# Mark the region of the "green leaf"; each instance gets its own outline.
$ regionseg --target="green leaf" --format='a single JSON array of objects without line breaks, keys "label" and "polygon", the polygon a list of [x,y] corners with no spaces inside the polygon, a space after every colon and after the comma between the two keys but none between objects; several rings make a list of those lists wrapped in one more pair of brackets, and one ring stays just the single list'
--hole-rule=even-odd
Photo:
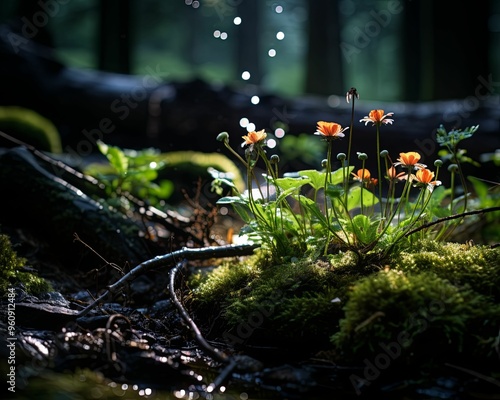
[{"label": "green leaf", "polygon": [[363,193],[363,207],[369,207],[373,205],[378,204],[379,200],[373,193],[364,188],[357,186],[351,189],[348,193],[347,206],[347,210],[350,211],[357,208],[361,208],[361,193]]},{"label": "green leaf", "polygon": [[334,184],[340,184],[345,181],[343,180],[348,178],[350,174],[354,169],[354,166],[351,166],[347,167],[343,167],[331,173],[331,183]]},{"label": "green leaf", "polygon": [[316,191],[324,187],[326,173],[321,171],[313,170],[304,170],[298,172],[299,176],[310,178],[308,183],[314,188],[312,189],[316,190]]},{"label": "green leaf", "polygon": [[120,149],[116,147],[108,146],[108,151],[106,155],[111,164],[122,177],[127,173],[128,167],[128,159],[125,155]]},{"label": "green leaf", "polygon": [[249,202],[240,196],[225,196],[227,197],[223,197],[216,202],[216,204],[220,205],[221,204],[246,204]]},{"label": "green leaf", "polygon": [[268,177],[265,178],[269,180],[269,181],[273,183],[283,191],[287,191],[291,189],[295,190],[310,182],[310,180],[302,177],[298,178],[286,177],[273,180]]},{"label": "green leaf", "polygon": [[339,198],[344,195],[344,191],[342,186],[328,183],[326,187],[326,193],[330,198],[334,199]]},{"label": "green leaf", "polygon": [[377,232],[378,222],[376,221],[372,222],[368,216],[360,214],[352,218],[352,228],[353,232],[359,241],[365,244],[371,243],[375,240],[377,236]]},{"label": "green leaf", "polygon": [[474,177],[470,176],[468,178],[471,183],[473,184],[474,190],[479,199],[484,200],[488,198],[488,187],[485,183]]}]

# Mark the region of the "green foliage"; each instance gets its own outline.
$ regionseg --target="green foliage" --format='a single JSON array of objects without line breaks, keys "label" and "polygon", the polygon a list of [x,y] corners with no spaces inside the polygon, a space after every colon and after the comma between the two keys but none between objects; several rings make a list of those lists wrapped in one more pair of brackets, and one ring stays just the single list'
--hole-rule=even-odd
[{"label": "green foliage", "polygon": [[11,286],[22,283],[28,293],[35,295],[46,292],[51,291],[52,289],[51,285],[43,279],[31,273],[22,271],[22,268],[26,266],[26,259],[17,256],[16,252],[12,248],[12,246],[8,236],[0,233],[0,297],[4,297]]},{"label": "green foliage", "polygon": [[179,175],[179,171],[188,171],[198,177],[211,175],[214,180],[214,190],[218,190],[221,185],[234,185],[235,189],[243,186],[241,176],[236,166],[225,156],[218,154],[209,154],[187,151],[180,152],[162,153],[156,149],[130,150],[108,145],[99,141],[98,146],[100,151],[108,160],[109,164],[103,164],[97,163],[87,166],[86,173],[95,177],[104,183],[112,204],[116,206],[127,206],[127,201],[120,196],[124,192],[128,192],[139,198],[145,199],[154,206],[161,207],[165,200],[169,199],[175,190],[173,180],[164,178],[170,174],[172,176]]},{"label": "green foliage", "polygon": [[466,286],[458,286],[432,272],[422,272],[406,273],[402,271],[386,269],[365,278],[354,285],[345,309],[345,317],[340,322],[340,330],[332,336],[332,343],[345,357],[366,358],[375,357],[391,345],[394,350],[398,345],[403,359],[419,356],[425,348],[425,357],[453,355],[455,357],[463,357],[462,353],[466,344],[469,357],[472,354],[490,357],[494,354],[494,339],[497,334],[500,321],[500,306],[488,297],[478,293]]},{"label": "green foliage", "polygon": [[20,140],[33,146],[39,150],[55,153],[61,153],[62,147],[59,133],[51,121],[31,110],[19,107],[0,107],[0,130]]}]

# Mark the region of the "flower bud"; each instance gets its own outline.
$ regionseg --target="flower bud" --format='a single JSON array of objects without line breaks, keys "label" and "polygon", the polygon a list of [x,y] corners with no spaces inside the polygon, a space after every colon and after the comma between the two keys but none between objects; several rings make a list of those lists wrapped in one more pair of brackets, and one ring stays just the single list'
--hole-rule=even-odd
[{"label": "flower bud", "polygon": [[389,152],[386,150],[382,150],[380,153],[380,157],[385,158],[388,156]]},{"label": "flower bud", "polygon": [[277,154],[273,154],[270,158],[271,165],[272,164],[278,164],[280,160],[279,156]]},{"label": "flower bud", "polygon": [[438,167],[441,167],[443,165],[443,161],[439,159],[437,159],[436,161],[435,159],[434,166]]},{"label": "flower bud", "polygon": [[368,155],[366,153],[358,152],[357,151],[358,158],[359,160],[363,160],[363,161],[368,159]]},{"label": "flower bud", "polygon": [[229,134],[226,132],[222,132],[220,133],[219,133],[216,139],[221,142],[226,142],[226,144],[229,140]]},{"label": "flower bud", "polygon": [[339,153],[337,156],[337,160],[342,161],[344,161],[346,158],[346,154],[344,153]]},{"label": "flower bud", "polygon": [[458,165],[456,164],[450,164],[448,167],[448,171],[453,173],[458,171]]}]

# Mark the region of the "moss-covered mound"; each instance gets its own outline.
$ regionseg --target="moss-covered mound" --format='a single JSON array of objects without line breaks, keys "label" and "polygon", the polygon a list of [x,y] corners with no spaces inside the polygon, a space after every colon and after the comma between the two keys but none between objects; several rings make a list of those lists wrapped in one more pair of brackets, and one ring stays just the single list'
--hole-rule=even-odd
[{"label": "moss-covered mound", "polygon": [[9,287],[22,283],[28,293],[35,295],[53,290],[50,284],[42,278],[39,277],[29,272],[22,271],[22,268],[26,266],[26,259],[17,256],[16,252],[12,248],[12,246],[8,236],[0,233],[0,297],[6,296]]},{"label": "moss-covered mound", "polygon": [[212,334],[219,335],[231,344],[243,345],[257,342],[285,346],[298,342],[312,349],[329,349],[337,358],[357,360],[381,353],[385,344],[396,343],[408,358],[422,353],[419,346],[425,346],[425,354],[431,353],[439,357],[451,354],[455,357],[497,357],[500,321],[500,248],[421,241],[381,262],[377,270],[371,265],[360,265],[367,257],[361,258],[350,252],[341,253],[319,260],[310,258],[293,259],[279,265],[271,264],[265,252],[241,263],[226,264],[205,275],[197,275],[191,282],[193,289],[193,308],[199,317],[211,316],[207,322],[212,328]]}]

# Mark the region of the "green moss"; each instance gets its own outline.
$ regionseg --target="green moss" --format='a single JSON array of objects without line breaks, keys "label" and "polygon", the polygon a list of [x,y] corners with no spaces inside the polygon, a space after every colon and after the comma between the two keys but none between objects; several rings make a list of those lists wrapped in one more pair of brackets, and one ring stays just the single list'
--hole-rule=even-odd
[{"label": "green moss", "polygon": [[35,295],[53,290],[50,284],[43,279],[31,273],[20,271],[26,264],[26,259],[17,256],[16,252],[12,248],[11,243],[7,235],[0,234],[0,297],[5,296],[9,287],[18,283],[22,283],[28,293]]},{"label": "green moss", "polygon": [[62,147],[59,133],[51,121],[31,110],[18,107],[0,107],[0,130],[1,130],[18,139],[34,146],[40,150],[56,153],[61,153]]},{"label": "green moss", "polygon": [[308,258],[299,259],[276,265],[271,264],[266,252],[260,252],[255,256],[241,263],[226,264],[218,268],[202,279],[199,275],[191,283],[197,287],[194,291],[194,306],[198,311],[210,309],[212,313],[222,316],[223,321],[218,320],[218,326],[222,329],[235,329],[257,317],[259,332],[264,330],[271,335],[280,335],[285,339],[298,339],[305,336],[319,334],[327,338],[327,333],[337,325],[341,312],[342,300],[346,299],[347,288],[360,277],[354,268],[356,260],[352,253],[342,253],[325,260],[316,260]]},{"label": "green moss", "polygon": [[344,357],[359,357],[363,358],[380,353],[390,343],[399,345],[401,349],[405,349],[405,355],[421,354],[425,348],[426,357],[462,354],[466,348],[469,355],[473,353],[483,356],[490,356],[494,354],[493,346],[500,322],[500,305],[492,302],[490,298],[476,292],[467,286],[459,287],[431,272],[409,273],[393,270],[384,270],[360,280],[352,289],[345,310],[345,317],[340,322],[340,331],[332,336],[332,342]]},{"label": "green moss", "polygon": [[410,249],[394,255],[390,266],[408,272],[432,271],[440,277],[445,278],[458,285],[468,284],[473,289],[483,294],[493,296],[496,300],[500,300],[500,248],[492,248],[485,246],[471,246],[463,244],[438,242],[429,240],[419,242]]}]

